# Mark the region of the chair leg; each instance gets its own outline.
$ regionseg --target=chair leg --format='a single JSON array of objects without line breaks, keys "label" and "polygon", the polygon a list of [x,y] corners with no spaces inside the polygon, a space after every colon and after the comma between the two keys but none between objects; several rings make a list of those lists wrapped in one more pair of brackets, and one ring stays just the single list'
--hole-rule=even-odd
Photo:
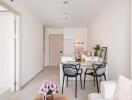
[{"label": "chair leg", "polygon": [[85,84],[86,76],[86,72],[84,75],[84,84],[83,89],[85,89]]},{"label": "chair leg", "polygon": [[96,82],[97,88],[98,94],[99,92],[98,80],[97,76],[95,76],[96,78]]},{"label": "chair leg", "polygon": [[106,75],[104,73],[103,77],[104,75],[105,82],[106,80]]},{"label": "chair leg", "polygon": [[64,82],[65,75],[64,77],[63,75],[63,79],[62,88],[62,94],[63,94]]},{"label": "chair leg", "polygon": [[77,75],[76,77],[75,81],[76,79],[75,84],[75,98],[77,98]]},{"label": "chair leg", "polygon": [[68,75],[67,77],[67,88],[68,86]]},{"label": "chair leg", "polygon": [[94,77],[94,87],[95,85],[95,75]]},{"label": "chair leg", "polygon": [[81,89],[82,91],[82,75],[80,73],[80,79]]}]

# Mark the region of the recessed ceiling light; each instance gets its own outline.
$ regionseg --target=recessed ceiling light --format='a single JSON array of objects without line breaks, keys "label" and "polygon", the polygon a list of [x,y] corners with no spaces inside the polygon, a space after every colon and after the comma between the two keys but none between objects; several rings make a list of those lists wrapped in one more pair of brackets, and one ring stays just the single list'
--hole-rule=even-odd
[{"label": "recessed ceiling light", "polygon": [[69,4],[69,2],[70,1],[67,0],[63,1],[63,4]]}]

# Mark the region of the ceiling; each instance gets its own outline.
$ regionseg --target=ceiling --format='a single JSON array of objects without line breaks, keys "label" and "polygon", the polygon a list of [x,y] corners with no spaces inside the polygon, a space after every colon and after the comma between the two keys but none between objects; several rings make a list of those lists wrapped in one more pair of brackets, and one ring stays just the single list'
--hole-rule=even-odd
[{"label": "ceiling", "polygon": [[41,19],[46,26],[53,27],[85,27],[97,16],[101,13],[109,3],[107,3],[111,0],[25,0],[25,2],[30,9]]},{"label": "ceiling", "polygon": [[0,12],[7,12],[9,10],[7,9],[1,5],[0,6]]}]

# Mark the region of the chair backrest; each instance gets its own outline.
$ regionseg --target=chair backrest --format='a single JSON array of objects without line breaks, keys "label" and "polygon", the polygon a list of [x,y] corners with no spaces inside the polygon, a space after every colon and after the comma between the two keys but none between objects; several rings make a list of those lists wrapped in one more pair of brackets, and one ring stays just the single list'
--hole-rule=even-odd
[{"label": "chair backrest", "polygon": [[101,66],[103,67],[98,67],[96,70],[96,74],[99,75],[103,75],[106,71],[106,65]]},{"label": "chair backrest", "polygon": [[[105,73],[106,71],[106,67],[107,61],[106,56],[107,58],[107,47],[102,47],[101,50],[99,58],[100,57],[102,61],[102,62],[101,66],[99,63],[99,65],[95,64],[97,66],[96,69],[96,73],[97,75],[101,75]],[[94,64],[93,65],[94,67]]]},{"label": "chair backrest", "polygon": [[105,63],[106,63],[107,51],[107,47],[102,47],[101,49],[100,56],[102,59],[104,64]]},{"label": "chair backrest", "polygon": [[63,64],[63,71],[64,75],[70,76],[73,77],[77,75],[77,70],[76,65],[72,64]]}]

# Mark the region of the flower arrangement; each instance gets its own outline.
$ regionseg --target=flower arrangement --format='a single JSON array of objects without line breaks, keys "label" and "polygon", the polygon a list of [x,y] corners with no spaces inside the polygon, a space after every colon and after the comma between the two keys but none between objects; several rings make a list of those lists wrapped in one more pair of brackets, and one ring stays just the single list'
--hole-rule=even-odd
[{"label": "flower arrangement", "polygon": [[44,81],[42,84],[42,85],[39,90],[39,93],[43,95],[50,95],[58,93],[57,86],[56,82],[52,81],[51,82],[47,81]]}]

